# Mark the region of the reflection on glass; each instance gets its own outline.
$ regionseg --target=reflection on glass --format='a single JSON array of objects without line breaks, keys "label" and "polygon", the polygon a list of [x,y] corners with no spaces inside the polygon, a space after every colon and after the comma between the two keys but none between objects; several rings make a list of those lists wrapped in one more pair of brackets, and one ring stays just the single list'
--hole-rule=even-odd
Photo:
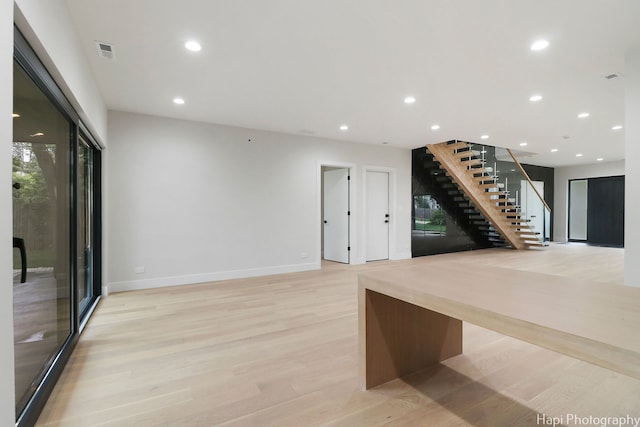
[{"label": "reflection on glass", "polygon": [[422,231],[426,234],[431,234],[446,235],[446,215],[445,213],[438,204],[436,200],[429,195],[419,195],[414,197],[415,213],[414,226],[414,230]]},{"label": "reflection on glass", "polygon": [[[18,64],[14,62],[13,177],[13,224],[14,242],[20,241],[26,251],[22,255],[18,249],[14,250],[14,278],[13,283],[14,305],[15,378],[16,416],[20,413],[39,384],[62,345],[71,334],[70,277],[70,244],[69,240],[70,208],[70,152],[71,130],[70,123],[34,83]],[[26,274],[23,278],[22,256],[26,259]]]}]

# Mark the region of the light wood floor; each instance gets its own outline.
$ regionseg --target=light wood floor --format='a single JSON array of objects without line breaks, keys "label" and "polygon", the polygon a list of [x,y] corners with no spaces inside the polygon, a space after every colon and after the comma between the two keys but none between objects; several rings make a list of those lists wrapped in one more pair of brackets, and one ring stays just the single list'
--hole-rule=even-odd
[{"label": "light wood floor", "polygon": [[426,426],[540,426],[539,414],[564,418],[564,426],[570,413],[583,417],[640,417],[640,381],[631,378],[465,323],[463,353],[427,371],[365,391],[359,390],[357,375],[357,273],[412,263],[435,263],[443,257],[460,259],[460,274],[473,275],[474,264],[501,266],[497,274],[512,274],[514,270],[532,270],[614,284],[622,283],[623,250],[560,243],[543,250],[521,251],[495,249],[355,266],[327,263],[318,271],[115,294],[104,299],[94,314],[40,418],[38,425],[57,426],[320,426],[366,426],[389,425]]}]

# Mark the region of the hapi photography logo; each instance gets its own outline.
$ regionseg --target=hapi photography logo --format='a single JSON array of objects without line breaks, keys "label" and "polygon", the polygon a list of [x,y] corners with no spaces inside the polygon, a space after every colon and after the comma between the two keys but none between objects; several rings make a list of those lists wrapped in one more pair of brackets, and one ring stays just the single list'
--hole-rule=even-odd
[{"label": "hapi photography logo", "polygon": [[536,425],[549,426],[553,427],[566,425],[606,427],[613,426],[627,426],[640,427],[640,416],[636,417],[630,415],[615,417],[601,417],[589,415],[590,416],[581,416],[577,414],[568,414],[557,416],[547,416],[549,415],[539,413],[537,416]]}]

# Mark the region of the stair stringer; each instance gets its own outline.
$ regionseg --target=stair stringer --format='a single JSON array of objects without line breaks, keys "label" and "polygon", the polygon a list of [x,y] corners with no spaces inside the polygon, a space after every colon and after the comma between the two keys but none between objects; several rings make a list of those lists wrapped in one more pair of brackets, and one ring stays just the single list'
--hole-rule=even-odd
[{"label": "stair stringer", "polygon": [[496,199],[490,198],[494,195],[480,186],[478,180],[474,175],[484,170],[482,169],[468,169],[455,154],[455,149],[460,147],[456,143],[456,148],[444,141],[444,143],[432,144],[426,146],[451,177],[487,220],[491,222],[495,230],[499,232],[506,242],[515,249],[527,249],[530,245],[525,241],[534,239],[525,235],[534,235],[533,231],[525,224],[514,225],[515,220],[507,218],[507,213],[503,211],[504,206],[499,206]]}]

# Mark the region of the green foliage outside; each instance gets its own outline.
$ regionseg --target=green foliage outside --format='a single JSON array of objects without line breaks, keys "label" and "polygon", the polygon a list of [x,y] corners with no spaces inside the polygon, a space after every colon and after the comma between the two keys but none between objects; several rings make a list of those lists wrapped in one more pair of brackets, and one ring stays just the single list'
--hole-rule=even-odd
[{"label": "green foliage outside", "polygon": [[444,226],[446,223],[446,216],[443,210],[437,210],[432,213],[430,220],[431,223],[434,224]]},{"label": "green foliage outside", "polygon": [[414,196],[414,200],[417,208],[428,208],[430,207],[429,202],[431,198],[429,195],[417,195],[419,196]]},{"label": "green foliage outside", "polygon": [[[13,142],[12,162],[12,188],[14,223],[14,236],[25,239],[27,254],[27,268],[53,267],[56,259],[55,252],[52,246],[54,237],[52,226],[54,208],[51,198],[55,191],[55,183],[55,176],[48,177],[50,181],[48,186],[47,179],[40,165],[40,160],[44,159],[50,162],[54,160],[55,156],[54,148],[46,146],[34,147],[31,143],[23,142]],[[13,269],[21,269],[21,260],[19,250],[14,247],[13,256]]]},{"label": "green foliage outside", "polygon": [[427,221],[422,221],[416,220],[415,227],[416,230],[425,231],[444,233],[446,230],[446,226],[444,225],[438,225],[430,223]]},{"label": "green foliage outside", "polygon": [[446,232],[446,214],[441,210],[434,210],[429,219],[423,218],[415,218],[415,229],[417,230],[443,233]]},{"label": "green foliage outside", "polygon": [[[12,175],[13,183],[19,184],[19,190],[14,190],[14,202],[19,202],[24,204],[37,203],[48,203],[47,185],[45,181],[45,178],[33,152],[31,151],[29,143],[20,143],[14,142],[12,159],[13,163],[13,171]],[[25,161],[25,158],[30,158],[30,161]]]},{"label": "green foliage outside", "polygon": [[[50,267],[54,266],[55,259],[55,255],[52,250],[27,250],[27,268]],[[13,255],[13,270],[21,270],[21,260],[19,250],[16,248],[14,248]]]}]

